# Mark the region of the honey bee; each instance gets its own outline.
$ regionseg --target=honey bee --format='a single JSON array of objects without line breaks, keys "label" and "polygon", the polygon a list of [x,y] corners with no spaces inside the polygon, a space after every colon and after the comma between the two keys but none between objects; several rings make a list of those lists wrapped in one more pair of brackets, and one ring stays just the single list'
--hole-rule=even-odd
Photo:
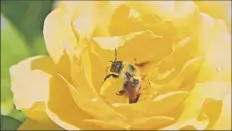
[{"label": "honey bee", "polygon": [[117,50],[115,47],[115,60],[113,61],[109,61],[113,64],[111,64],[110,72],[111,72],[110,74],[106,75],[104,81],[111,77],[119,79],[123,81],[123,87],[121,91],[116,92],[116,96],[117,95],[121,96],[124,95],[126,92],[129,98],[129,102],[130,104],[135,103],[137,103],[140,97],[141,93],[141,77],[139,69],[133,64],[129,62],[123,61],[118,61],[117,58]]}]

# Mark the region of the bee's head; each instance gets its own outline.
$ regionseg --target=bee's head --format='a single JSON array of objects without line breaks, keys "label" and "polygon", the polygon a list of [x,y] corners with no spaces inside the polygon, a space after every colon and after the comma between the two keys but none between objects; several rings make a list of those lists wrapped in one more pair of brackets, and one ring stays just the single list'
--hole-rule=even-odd
[{"label": "bee's head", "polygon": [[121,61],[117,61],[117,51],[115,47],[115,60],[113,61],[109,61],[113,64],[111,64],[111,69],[110,70],[111,72],[120,73],[120,72],[123,67],[123,62]]},{"label": "bee's head", "polygon": [[121,69],[123,68],[123,64],[122,61],[116,61],[112,62],[111,60],[112,63],[110,71],[112,72],[119,73],[120,73]]}]

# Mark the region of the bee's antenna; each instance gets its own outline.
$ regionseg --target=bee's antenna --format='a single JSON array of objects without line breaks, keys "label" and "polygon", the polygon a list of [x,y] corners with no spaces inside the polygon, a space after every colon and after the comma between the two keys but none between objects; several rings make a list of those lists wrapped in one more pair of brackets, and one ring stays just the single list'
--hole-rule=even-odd
[{"label": "bee's antenna", "polygon": [[115,60],[114,61],[118,60],[117,59],[117,49],[115,47]]},{"label": "bee's antenna", "polygon": [[117,49],[115,47],[115,59],[116,60],[112,61],[109,62],[114,63],[117,59]]}]

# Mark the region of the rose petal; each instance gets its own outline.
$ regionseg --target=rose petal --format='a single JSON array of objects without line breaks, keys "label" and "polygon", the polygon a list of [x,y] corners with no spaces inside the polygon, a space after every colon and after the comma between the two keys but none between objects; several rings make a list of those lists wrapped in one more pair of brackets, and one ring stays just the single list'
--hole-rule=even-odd
[{"label": "rose petal", "polygon": [[100,56],[111,56],[104,59],[105,64],[106,63],[113,59],[114,59],[113,51],[109,52],[109,50],[114,50],[115,48],[119,48],[117,50],[118,58],[124,60],[122,61],[135,62],[135,58],[137,64],[152,61],[156,61],[160,60],[170,53],[172,50],[171,44],[167,43],[161,36],[158,36],[154,34],[150,31],[143,31],[141,32],[136,32],[125,36],[111,37],[97,37],[93,38],[97,45],[101,47],[102,48],[96,48]]},{"label": "rose petal", "polygon": [[151,31],[155,34],[166,38],[165,40],[169,41],[171,43],[173,42],[172,39],[173,41],[172,37],[175,37],[175,28],[171,22],[163,20],[159,16],[150,14],[141,15],[138,11],[124,4],[122,4],[115,10],[112,16],[109,27],[109,31],[112,37],[113,36],[117,36],[126,35],[135,32],[150,30]]},{"label": "rose petal", "polygon": [[[173,44],[172,49],[173,47],[173,52],[172,52],[167,56],[163,59],[157,63],[158,62],[153,62],[149,63],[144,66],[142,66],[141,70],[144,74],[145,75],[149,75],[149,73],[150,73],[157,70],[158,67],[158,71],[165,74],[165,72],[169,71],[175,68],[178,68],[182,67],[185,62],[190,59],[195,57],[199,57],[199,55],[197,55],[198,51],[198,46],[196,43],[196,42],[193,37],[186,37],[178,42],[178,43]],[[178,72],[174,71],[177,72],[173,74],[179,73]]]},{"label": "rose petal", "polygon": [[[97,94],[96,89],[94,84],[95,80],[93,75],[93,71],[91,71],[96,69],[92,66],[91,59],[91,55],[89,46],[84,46],[79,51],[72,48],[67,48],[67,53],[69,53],[70,57],[68,57],[68,61],[70,62],[70,74],[72,82],[77,87],[75,88],[79,88],[80,92],[87,97],[92,97],[92,98],[96,97]],[[80,44],[85,43],[85,44],[89,42],[88,41],[87,39],[82,37],[80,40]],[[68,43],[67,45],[70,47]],[[64,78],[67,80],[69,80],[65,78],[67,77]]]},{"label": "rose petal", "polygon": [[72,27],[70,23],[71,21],[69,17],[70,16],[65,15],[63,10],[62,10],[58,8],[58,9],[53,10],[46,18],[44,24],[43,32],[46,44],[47,49],[50,55],[55,62],[56,63],[58,63],[64,53],[66,47],[65,46],[66,43],[70,44],[73,48],[78,49],[77,47],[78,47],[77,38],[74,33]]},{"label": "rose petal", "polygon": [[199,31],[197,32],[199,36],[199,45],[201,46],[202,50],[206,55],[205,57],[205,61],[202,66],[202,68],[200,72],[198,80],[199,82],[203,82],[208,80],[221,81],[230,81],[231,79],[231,41],[230,37],[231,37],[225,24],[221,21],[213,18],[204,14],[201,15],[202,18],[200,24]]},{"label": "rose petal", "polygon": [[204,102],[208,99],[218,100],[222,100],[230,87],[231,86],[230,83],[220,82],[207,82],[205,83],[198,83],[194,89],[192,91],[190,95],[186,100],[185,103],[185,107],[184,111],[179,118],[176,123],[163,129],[164,130],[173,129],[171,130],[176,130],[182,128],[186,126],[192,126],[197,129],[199,130],[203,130],[208,126],[209,122],[209,118],[205,115],[206,118],[202,120],[199,120],[198,118],[200,114],[199,114],[203,106]]},{"label": "rose petal", "polygon": [[149,117],[145,117],[139,118],[134,120],[131,124],[132,129],[140,130],[149,129],[153,129],[153,130],[161,127],[169,125],[174,122],[174,118],[170,117],[162,116],[153,116]]},{"label": "rose petal", "polygon": [[212,127],[218,119],[221,113],[222,107],[222,101],[218,100],[212,100],[208,99],[208,101],[206,100],[203,105],[200,115],[198,117],[199,120],[200,116],[202,116],[202,114],[204,114],[208,117],[209,121],[209,123],[207,127],[206,126],[206,130],[209,129],[213,128]]},{"label": "rose petal", "polygon": [[[174,92],[166,93],[159,96],[154,99],[152,103],[150,103],[145,112],[146,116],[155,115],[163,115],[171,112],[173,108],[174,109],[177,108],[180,104],[181,103],[188,97],[189,93],[190,92],[184,91],[176,91]],[[164,105],[168,105],[168,107],[166,106]],[[163,108],[164,106],[165,108],[165,109]]]},{"label": "rose petal", "polygon": [[140,103],[133,104],[123,103],[113,103],[112,105],[114,110],[115,110],[126,117],[129,121],[131,121],[136,118],[141,118],[143,116],[145,108],[144,107],[149,103],[147,102],[142,102]]},{"label": "rose petal", "polygon": [[[56,92],[57,96],[61,94],[57,93],[58,90],[48,90],[54,88],[51,82],[52,82],[51,79],[56,72],[55,68],[55,65],[50,57],[42,56],[36,56],[38,57],[34,57],[24,60],[16,65],[12,66],[10,70],[11,78],[12,92],[13,90],[15,104],[17,108],[23,110],[23,111],[29,118],[40,121],[47,122],[48,120],[47,115],[59,125],[66,129],[78,129],[76,128],[70,128],[70,127],[66,122],[71,123],[69,119],[73,118],[66,114],[65,116],[71,118],[55,118],[48,114],[46,102],[49,101],[53,101],[50,103],[54,104],[58,102],[56,97],[55,101],[52,95],[50,94]],[[70,107],[69,105],[65,106],[66,107],[69,108],[65,110],[68,110],[73,109],[76,106],[74,102],[74,107]],[[69,101],[66,96],[65,101],[67,105]],[[59,81],[54,81],[57,82],[59,85]],[[63,106],[59,103],[60,106],[64,107],[64,106]],[[55,88],[58,89],[59,86]],[[64,92],[60,93],[63,94]],[[74,121],[78,121],[78,118],[77,120]],[[64,119],[65,121],[62,120]]]},{"label": "rose petal", "polygon": [[120,126],[125,127],[123,126],[127,125],[126,118],[122,116],[122,115],[116,112],[103,101],[98,97],[97,97],[93,99],[89,99],[82,96],[81,95],[76,88],[63,78],[65,81],[71,92],[72,96],[74,99],[77,105],[83,110],[95,118],[97,118],[97,119],[109,122],[116,123]]},{"label": "rose petal", "polygon": [[199,69],[201,65],[202,61],[202,59],[203,58],[199,57],[197,58],[192,59],[187,62],[186,63],[183,67],[179,74],[171,81],[171,87],[176,87],[181,86],[181,83],[183,86],[183,82],[189,83],[188,82],[194,81],[194,78],[195,80],[197,74],[196,73]]},{"label": "rose petal", "polygon": [[70,48],[76,52],[77,52],[83,48],[82,45],[78,44],[78,40],[79,36],[75,34],[74,34],[72,26],[70,22],[71,22],[71,18],[61,9],[57,8],[58,9],[53,10],[46,18],[44,22],[43,32],[47,49],[49,54],[57,65],[56,67],[59,73],[66,77],[70,82],[70,74],[69,76],[70,68],[70,62],[68,61],[68,57],[71,57],[69,52],[66,51],[70,51]]},{"label": "rose petal", "polygon": [[159,95],[163,93],[172,91],[181,89],[182,90],[191,90],[187,88],[190,84],[191,87],[193,83],[197,76],[197,72],[200,68],[202,62],[202,58],[200,57],[196,58],[194,58],[186,62],[183,66],[180,71],[169,83],[161,85],[157,84],[154,81],[153,83],[151,78],[150,81],[152,82],[150,82],[157,90]]},{"label": "rose petal", "polygon": [[[87,80],[86,79],[84,72],[84,69],[74,65],[75,64],[72,64],[73,66],[71,73],[72,75],[73,82],[75,86],[75,88],[77,88],[81,95],[82,95],[87,98],[92,99],[96,96],[95,95],[93,91],[92,91],[90,86]],[[81,68],[79,69],[76,68]]]},{"label": "rose petal", "polygon": [[231,1],[194,1],[197,5],[201,11],[213,17],[219,18],[225,21],[227,25],[227,26],[231,27]]},{"label": "rose petal", "polygon": [[109,36],[108,29],[109,22],[113,12],[114,12],[115,8],[120,5],[120,2],[108,1],[90,1],[92,2],[87,1],[83,2],[84,1],[78,1],[76,8],[77,8],[78,15],[74,16],[76,17],[73,23],[75,25],[75,29],[77,33],[85,37],[100,36]]},{"label": "rose petal", "polygon": [[56,5],[55,9],[56,8],[61,8],[59,9],[63,10],[63,12],[67,13],[67,16],[68,14],[72,21],[75,19],[78,14],[77,9],[78,6],[82,6],[76,1],[58,1],[55,3]]},{"label": "rose petal", "polygon": [[141,20],[141,16],[140,15],[137,11],[130,8],[124,4],[121,5],[115,9],[114,13],[112,15],[108,29],[109,29],[109,34],[110,32],[111,36],[125,35],[130,33],[144,30],[145,29],[141,28],[140,21],[138,20]]},{"label": "rose petal", "polygon": [[26,115],[31,118],[37,120],[41,120],[46,119],[44,112],[45,110],[44,102],[48,99],[49,79],[55,72],[54,65],[51,58],[47,56],[38,56],[36,57],[32,57],[24,60],[15,65],[10,68],[11,82],[11,88],[14,95],[14,101],[17,108],[17,109],[22,110],[24,111]]},{"label": "rose petal", "polygon": [[49,119],[45,111],[46,110],[45,103],[43,102],[34,102],[34,103],[30,108],[26,109],[22,109],[22,112],[31,119],[34,120],[46,122],[50,120]]},{"label": "rose petal", "polygon": [[60,127],[51,121],[50,121],[49,125],[48,123],[42,123],[34,120],[28,119],[27,120],[23,122],[17,130],[64,130],[64,129]]},{"label": "rose petal", "polygon": [[106,65],[103,65],[105,64],[101,62],[101,57],[105,57],[104,56],[100,56],[94,53],[95,52],[90,52],[90,60],[92,64],[92,70],[93,84],[97,92],[99,92],[101,88],[102,84],[103,81],[106,74],[105,73],[106,69]]},{"label": "rose petal", "polygon": [[66,83],[63,79],[63,78],[57,75],[54,75],[50,80],[49,98],[50,98],[47,102],[47,107],[48,107],[46,111],[49,117],[55,122],[59,125],[66,129],[71,130],[77,130],[80,128],[81,128],[85,129],[84,125],[81,125],[81,121],[84,119],[91,118],[93,118],[87,114],[80,109],[76,104],[72,97],[68,87]]},{"label": "rose petal", "polygon": [[[170,70],[174,68],[178,68],[182,66],[183,66],[184,63],[191,58],[195,56],[194,55],[196,47],[195,43],[192,42],[192,38],[188,37],[184,39],[173,45],[173,52],[169,55],[167,56],[158,63],[156,63],[157,68],[159,68],[159,71],[163,73],[164,72],[167,70]],[[155,68],[151,69],[153,70],[153,71],[157,69]],[[146,68],[145,66],[144,68]]]},{"label": "rose petal", "polygon": [[[85,73],[92,73],[90,72],[85,71],[90,69],[88,68],[91,68],[91,66],[83,66],[87,64],[81,64],[84,62],[89,62],[89,60],[88,47],[85,47],[80,53],[79,57],[75,55],[72,57],[70,57],[70,72],[72,79],[73,83],[80,93],[80,94],[89,99],[92,99],[96,97],[96,91],[93,85],[92,79],[87,79],[88,74]],[[90,64],[92,63],[87,63]]]},{"label": "rose petal", "polygon": [[193,1],[171,1],[173,2],[167,1],[134,1],[132,2],[126,2],[126,6],[127,5],[137,10],[142,14],[154,14],[158,15],[163,19],[170,21],[174,24],[178,34],[184,36],[188,35],[197,24],[197,20],[198,10],[197,6],[195,5]]},{"label": "rose petal", "polygon": [[160,60],[166,56],[172,51],[171,46],[172,45],[168,43],[160,36],[158,36],[149,31],[145,31],[145,32],[136,33],[127,35],[125,38],[126,42],[121,48],[119,46],[118,53],[118,58],[122,59],[126,61],[134,61],[136,57],[136,63],[142,63],[152,61],[156,61]]},{"label": "rose petal", "polygon": [[[114,52],[116,45],[123,45],[125,42],[122,38],[118,37],[95,37],[97,38],[93,38],[91,45],[91,52],[99,56],[99,62],[103,63],[104,66],[105,64],[105,69],[108,65],[110,68],[110,60],[114,60],[115,58],[115,52]],[[105,57],[102,57],[103,56]]]},{"label": "rose petal", "polygon": [[222,110],[218,120],[216,122],[213,128],[210,129],[217,130],[231,130],[231,88],[230,86],[230,90],[229,90],[227,95],[225,97],[222,102]]},{"label": "rose petal", "polygon": [[[135,104],[129,104],[117,103],[113,104],[114,109],[122,114],[127,117],[130,121],[136,119],[134,118],[138,118],[146,116],[159,116],[166,115],[178,106],[182,102],[183,102],[186,97],[187,97],[189,93],[185,91],[175,91],[177,92],[173,92],[161,95],[151,101],[139,102]],[[166,106],[167,105],[169,106]],[[166,108],[163,108],[164,107]]]},{"label": "rose petal", "polygon": [[170,126],[166,128],[160,129],[163,130],[204,130],[204,129],[208,124],[209,123],[208,119],[206,119],[202,121],[191,120],[187,120],[180,124],[181,125],[177,125],[175,124]]},{"label": "rose petal", "polygon": [[112,129],[117,130],[115,129],[120,130],[122,130],[128,128],[126,127],[121,127],[116,123],[104,121],[93,119],[87,119],[83,121],[83,123],[88,124],[92,126],[98,126],[94,128],[91,128],[95,130],[100,127],[101,131],[103,129]]},{"label": "rose petal", "polygon": [[97,91],[95,86],[94,83],[96,80],[100,80],[98,79],[94,79],[94,76],[96,76],[95,74],[93,75],[94,65],[96,63],[92,63],[91,58],[90,48],[87,47],[86,50],[85,49],[81,55],[81,64],[85,66],[83,66],[84,72],[84,74],[86,79],[88,83],[90,88],[86,88],[91,90],[88,91],[93,92],[94,95],[97,95]]},{"label": "rose petal", "polygon": [[[186,15],[190,12],[192,11],[191,8],[186,8],[189,7],[195,6],[193,2],[182,2],[176,1],[170,2],[164,1],[160,1],[156,2],[152,1],[134,2],[135,1],[131,2],[127,2],[126,4],[134,8],[143,14],[155,14],[153,13],[161,14],[161,16],[167,19],[168,17],[169,19],[176,16],[180,16]],[[185,11],[187,12],[180,12],[182,11],[186,10]]]}]

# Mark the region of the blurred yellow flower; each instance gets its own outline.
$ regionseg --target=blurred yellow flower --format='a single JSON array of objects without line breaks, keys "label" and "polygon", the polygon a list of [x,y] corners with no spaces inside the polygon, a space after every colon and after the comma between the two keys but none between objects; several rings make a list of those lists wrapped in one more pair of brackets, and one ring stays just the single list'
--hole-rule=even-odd
[{"label": "blurred yellow flower", "polygon": [[[205,11],[205,7],[211,7],[211,3],[204,3],[189,1],[136,1],[132,2],[126,1],[63,1],[58,3],[56,8],[46,17],[44,24],[44,35],[46,46],[50,56],[37,56],[22,61],[10,68],[12,89],[16,106],[26,114],[29,118],[18,128],[22,130],[28,129],[32,130],[53,129],[79,130],[90,129],[157,129],[161,130],[172,129],[192,129],[196,130],[217,129],[231,129],[231,61],[230,33],[224,21],[229,20],[225,17],[213,17],[215,12]],[[110,66],[110,60],[114,59],[114,48],[118,48],[118,59],[136,64],[142,74],[142,96],[136,104],[128,104],[128,98],[114,95],[122,87],[122,82],[117,79],[110,78],[103,85],[102,80],[107,75],[106,68]],[[225,16],[223,10],[218,16]]]}]

